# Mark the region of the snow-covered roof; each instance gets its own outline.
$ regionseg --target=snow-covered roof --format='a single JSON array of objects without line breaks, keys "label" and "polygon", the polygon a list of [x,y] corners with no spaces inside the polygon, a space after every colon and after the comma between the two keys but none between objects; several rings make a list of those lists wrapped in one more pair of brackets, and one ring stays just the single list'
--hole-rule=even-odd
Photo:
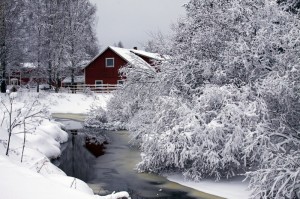
[{"label": "snow-covered roof", "polygon": [[159,54],[157,53],[152,53],[140,50],[137,50],[133,49],[129,51],[133,52],[135,54],[147,57],[151,59],[152,59],[156,60],[161,61],[165,60],[165,58]]},{"label": "snow-covered roof", "polygon": [[151,59],[159,60],[164,60],[166,59],[156,53],[151,53],[140,50],[129,49],[116,47],[110,46],[109,46],[101,52],[88,63],[85,67],[89,66],[93,61],[94,61],[103,53],[108,49],[110,49],[113,51],[130,64],[137,67],[144,68],[153,68],[144,60],[140,57],[138,55],[147,57]]},{"label": "snow-covered roof", "polygon": [[130,64],[137,67],[144,68],[151,68],[151,66],[144,60],[142,58],[131,52],[131,50],[123,48],[109,46],[109,48],[125,60]]},{"label": "snow-covered roof", "polygon": [[[75,76],[74,79],[74,83],[84,83],[85,81],[85,76]],[[71,83],[71,77],[67,77],[61,82],[64,83]]]}]

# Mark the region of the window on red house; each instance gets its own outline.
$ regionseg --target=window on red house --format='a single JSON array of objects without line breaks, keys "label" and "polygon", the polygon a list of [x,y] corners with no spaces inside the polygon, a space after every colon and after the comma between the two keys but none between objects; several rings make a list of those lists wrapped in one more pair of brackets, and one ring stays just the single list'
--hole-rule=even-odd
[{"label": "window on red house", "polygon": [[106,67],[114,67],[114,58],[106,58]]}]

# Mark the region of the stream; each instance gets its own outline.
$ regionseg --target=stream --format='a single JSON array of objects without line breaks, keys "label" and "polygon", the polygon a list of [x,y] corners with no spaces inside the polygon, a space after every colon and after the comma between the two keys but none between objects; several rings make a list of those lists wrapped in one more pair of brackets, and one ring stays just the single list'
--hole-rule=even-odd
[{"label": "stream", "polygon": [[92,129],[98,133],[106,140],[103,144],[90,143],[87,137],[87,133],[92,130],[83,127],[80,117],[70,117],[55,115],[57,121],[64,123],[69,134],[69,141],[61,145],[62,153],[60,158],[52,162],[63,170],[68,176],[72,176],[80,179],[86,182],[93,190],[95,194],[106,195],[116,191],[127,191],[133,199],[217,199],[221,198],[198,191],[194,189],[183,186],[173,182],[169,181],[164,177],[153,174],[143,173],[138,173],[135,169],[137,163],[141,160],[140,153],[137,149],[131,147],[128,143],[129,139],[127,131],[105,131],[98,129]]}]

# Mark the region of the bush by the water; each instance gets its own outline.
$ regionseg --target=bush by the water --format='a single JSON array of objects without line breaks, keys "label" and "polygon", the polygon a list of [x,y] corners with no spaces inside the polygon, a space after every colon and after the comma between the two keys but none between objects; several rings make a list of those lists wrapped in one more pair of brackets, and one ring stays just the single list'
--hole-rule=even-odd
[{"label": "bush by the water", "polygon": [[122,130],[126,129],[126,125],[124,123],[117,121],[109,121],[107,116],[107,112],[102,107],[98,106],[95,107],[93,106],[90,111],[87,118],[86,118],[84,122],[84,126],[91,128],[98,128],[108,130]]}]

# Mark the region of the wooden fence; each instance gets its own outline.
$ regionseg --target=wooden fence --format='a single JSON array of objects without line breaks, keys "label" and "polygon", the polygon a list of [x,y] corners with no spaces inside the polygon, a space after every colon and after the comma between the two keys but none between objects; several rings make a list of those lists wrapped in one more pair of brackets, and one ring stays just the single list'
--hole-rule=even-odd
[{"label": "wooden fence", "polygon": [[101,93],[109,93],[121,87],[123,85],[115,84],[97,84],[99,85],[93,84],[79,84],[77,85],[70,85],[65,87],[61,87],[60,91],[62,92],[77,93],[86,93],[90,92]]}]

